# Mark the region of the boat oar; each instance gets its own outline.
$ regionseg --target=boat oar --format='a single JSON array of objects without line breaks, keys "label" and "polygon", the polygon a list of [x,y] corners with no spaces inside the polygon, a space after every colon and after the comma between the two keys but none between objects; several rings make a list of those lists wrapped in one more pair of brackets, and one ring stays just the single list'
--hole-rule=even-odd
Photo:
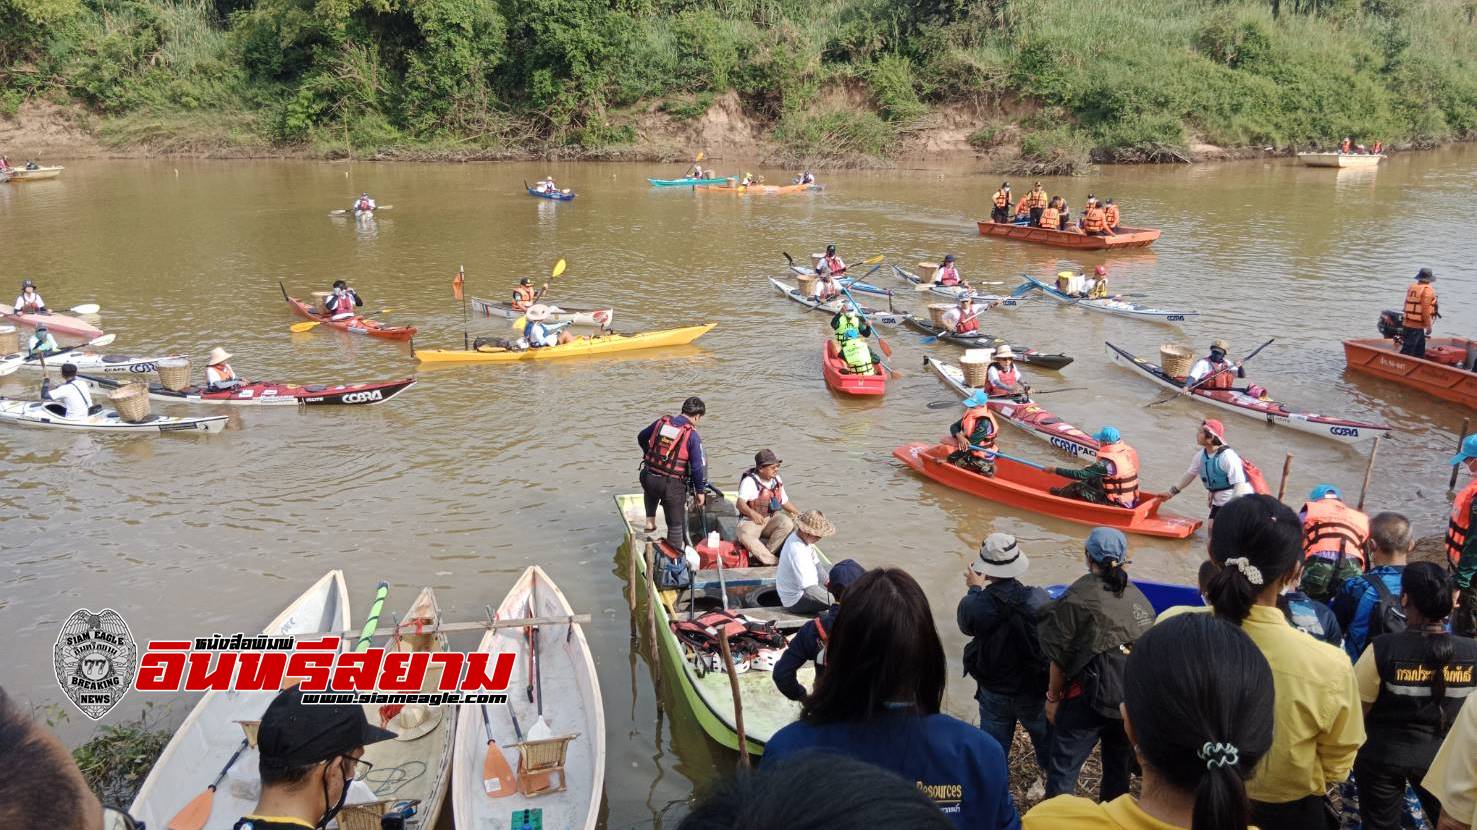
[{"label": "boat oar", "polygon": [[[483,765],[483,781],[484,793],[491,798],[500,798],[512,795],[516,792],[516,778],[499,746],[494,738],[486,705],[482,704],[480,709],[487,738],[487,747]],[[489,622],[495,621],[491,606],[486,606],[486,612]]]},{"label": "boat oar", "polygon": [[167,823],[166,830],[202,830],[211,814],[214,796],[220,783],[248,745],[248,739],[243,738],[234,753],[210,785],[187,804]]},{"label": "boat oar", "polygon": [[[1043,395],[1069,391],[1082,391],[1086,387],[1067,387],[1055,389],[1039,391],[1033,389],[1030,394],[1033,398],[1039,395]],[[943,409],[959,406],[959,401],[935,401],[927,404],[927,408],[932,409]],[[1001,396],[997,397],[991,397],[990,400],[1010,401],[1014,400],[1013,396]]]},{"label": "boat oar", "polygon": [[71,313],[86,315],[97,314],[100,310],[100,306],[95,303],[86,303],[75,306],[70,309]]},{"label": "boat oar", "polygon": [[[81,345],[65,347],[52,352],[50,356],[54,359],[60,356],[76,350],[88,347],[100,347],[110,345],[116,338],[116,334],[104,334]],[[33,357],[29,356],[6,363],[0,363],[0,376],[5,376],[17,370],[22,365],[33,360],[38,361],[44,371],[46,354],[38,354]]]},{"label": "boat oar", "polygon": [[[328,212],[330,216],[338,216],[347,214],[353,211],[355,209],[339,209]],[[394,205],[392,204],[385,205],[377,205],[371,212],[393,209]]]},{"label": "boat oar", "polygon": [[1045,472],[1050,472],[1056,468],[1046,466],[1017,457],[1012,456],[992,449],[976,445],[970,444],[970,449],[986,452],[994,456],[1008,460]]},{"label": "boat oar", "polygon": [[[529,731],[529,740],[542,740],[552,735],[552,729],[544,718],[542,706],[541,660],[540,651],[541,628],[536,625],[527,629],[529,636],[538,716],[536,721]],[[530,615],[536,617],[539,613],[537,581],[531,583]]]},{"label": "boat oar", "polygon": [[[1174,399],[1181,394],[1189,395],[1213,378],[1224,372],[1228,371],[1229,367],[1224,367],[1208,374],[1193,384],[1182,387],[1167,397],[1146,405],[1148,407],[1157,406]],[[1241,360],[1239,365],[1242,366],[1276,340],[1271,338]]]},{"label": "boat oar", "polygon": [[[842,283],[841,287],[851,304],[856,310],[858,315],[870,329],[871,325],[862,309],[860,304],[856,302],[848,287]],[[892,351],[890,346],[880,332],[876,332],[877,340],[880,349],[885,356],[892,357]],[[883,359],[882,364],[885,370],[896,377],[902,376]]]},{"label": "boat oar", "polygon": [[290,331],[294,333],[301,333],[309,331],[320,325],[322,321],[304,321],[290,326]]}]

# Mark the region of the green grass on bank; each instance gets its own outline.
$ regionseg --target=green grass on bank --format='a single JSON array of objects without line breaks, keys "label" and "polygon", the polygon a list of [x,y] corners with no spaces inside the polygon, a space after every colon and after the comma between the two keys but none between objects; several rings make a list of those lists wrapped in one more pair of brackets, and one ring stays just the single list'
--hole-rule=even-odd
[{"label": "green grass on bank", "polygon": [[634,142],[636,118],[654,108],[680,123],[700,116],[717,96],[732,92],[793,159],[884,157],[935,108],[964,103],[994,113],[969,139],[979,148],[1010,141],[1026,160],[1065,171],[1089,160],[1169,160],[1197,141],[1230,147],[1303,145],[1349,135],[1390,143],[1447,141],[1477,134],[1477,0],[1279,0],[1276,15],[1272,3],[1196,0],[656,0],[0,0],[0,67],[0,114],[13,112],[27,96],[79,102],[97,115],[105,140],[174,153],[246,146],[304,148],[314,152],[579,150],[604,153]]}]

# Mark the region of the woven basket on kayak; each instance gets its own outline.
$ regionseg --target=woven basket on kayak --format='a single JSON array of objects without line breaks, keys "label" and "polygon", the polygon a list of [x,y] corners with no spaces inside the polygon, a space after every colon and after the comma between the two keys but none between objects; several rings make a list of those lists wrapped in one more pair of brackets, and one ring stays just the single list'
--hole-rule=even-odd
[{"label": "woven basket on kayak", "polygon": [[147,386],[143,384],[128,384],[111,392],[109,398],[123,420],[130,423],[137,423],[143,421],[150,413],[150,400]]},{"label": "woven basket on kayak", "polygon": [[180,391],[189,386],[191,365],[189,360],[184,358],[167,358],[157,361],[156,370],[160,377],[161,383],[165,388],[175,391]]},{"label": "woven basket on kayak", "polygon": [[940,264],[927,262],[920,262],[917,264],[918,270],[918,275],[924,283],[934,283],[936,273]]},{"label": "woven basket on kayak", "polygon": [[381,818],[390,806],[408,800],[418,805],[420,801],[409,799],[384,799],[374,802],[345,806],[337,817],[337,826],[343,830],[381,830]]},{"label": "woven basket on kayak", "polygon": [[973,388],[985,388],[987,372],[994,353],[994,349],[968,349],[960,359],[960,363],[965,379],[966,385]]},{"label": "woven basket on kayak", "polygon": [[0,326],[0,355],[6,355],[19,352],[19,336],[17,330],[14,326]]},{"label": "woven basket on kayak", "polygon": [[818,281],[818,277],[809,275],[797,275],[798,288],[804,296],[811,296],[815,285]]},{"label": "woven basket on kayak", "polygon": [[1187,377],[1195,359],[1195,352],[1189,347],[1176,344],[1165,344],[1160,347],[1161,366],[1165,373],[1174,378],[1182,378]]},{"label": "woven basket on kayak", "polygon": [[939,304],[930,304],[928,308],[931,320],[934,326],[945,329],[946,325],[943,315],[950,310],[955,308],[955,304],[945,303]]}]

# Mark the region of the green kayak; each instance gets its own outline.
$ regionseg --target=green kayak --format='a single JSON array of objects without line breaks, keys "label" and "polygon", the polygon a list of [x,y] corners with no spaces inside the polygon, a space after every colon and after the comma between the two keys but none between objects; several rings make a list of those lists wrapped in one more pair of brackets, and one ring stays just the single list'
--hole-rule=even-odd
[{"label": "green kayak", "polygon": [[671,187],[705,185],[721,185],[728,182],[728,178],[701,178],[660,179],[650,178],[648,180],[653,187]]}]

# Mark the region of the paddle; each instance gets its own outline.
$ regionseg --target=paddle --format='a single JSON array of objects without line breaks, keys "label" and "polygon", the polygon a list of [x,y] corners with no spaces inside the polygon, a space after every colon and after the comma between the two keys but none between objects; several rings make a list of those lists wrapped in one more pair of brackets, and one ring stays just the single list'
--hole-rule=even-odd
[{"label": "paddle", "polygon": [[214,795],[220,783],[248,745],[248,740],[244,737],[234,753],[210,785],[187,804],[167,823],[166,830],[202,830],[212,811]]},{"label": "paddle", "polygon": [[[532,667],[534,672],[534,688],[537,698],[537,708],[538,716],[536,721],[529,731],[529,740],[542,740],[552,735],[552,730],[543,715],[542,704],[541,662],[539,653],[541,629],[538,625],[526,628],[530,642]],[[530,584],[531,595],[529,607],[529,614],[536,617],[538,613],[538,604],[537,581]]]},{"label": "paddle", "polygon": [[[1226,371],[1230,367],[1224,367],[1208,374],[1193,384],[1182,387],[1166,398],[1147,404],[1146,408],[1160,405],[1174,399],[1181,394],[1188,395],[1213,378]],[[1276,338],[1271,338],[1245,357],[1239,362],[1242,366],[1274,342]]]},{"label": "paddle", "polygon": [[[479,706],[487,737],[487,747],[483,765],[483,785],[485,794],[491,798],[500,798],[516,793],[516,779],[506,759],[493,736],[489,715],[485,704]],[[487,620],[494,621],[494,615],[489,604],[486,608]]]},{"label": "paddle", "polygon": [[[1073,391],[1082,391],[1086,387],[1066,387],[1051,390],[1039,391],[1033,389],[1030,393],[1032,397],[1060,392]],[[959,401],[936,401],[926,404],[927,408],[936,410],[950,408],[959,406]],[[990,400],[1010,401],[1014,400],[1014,396],[989,397]]]},{"label": "paddle", "polygon": [[75,306],[68,310],[73,313],[85,315],[96,314],[100,311],[100,306],[95,303],[86,303]]},{"label": "paddle", "polygon": [[989,453],[997,457],[1002,458],[1045,472],[1050,472],[1056,468],[1046,466],[1020,458],[1016,457],[988,448],[971,444],[969,448]]},{"label": "paddle", "polygon": [[[328,212],[330,216],[335,216],[344,215],[353,212],[354,209],[340,209]],[[372,212],[392,209],[395,205],[389,204],[376,206]]]}]

